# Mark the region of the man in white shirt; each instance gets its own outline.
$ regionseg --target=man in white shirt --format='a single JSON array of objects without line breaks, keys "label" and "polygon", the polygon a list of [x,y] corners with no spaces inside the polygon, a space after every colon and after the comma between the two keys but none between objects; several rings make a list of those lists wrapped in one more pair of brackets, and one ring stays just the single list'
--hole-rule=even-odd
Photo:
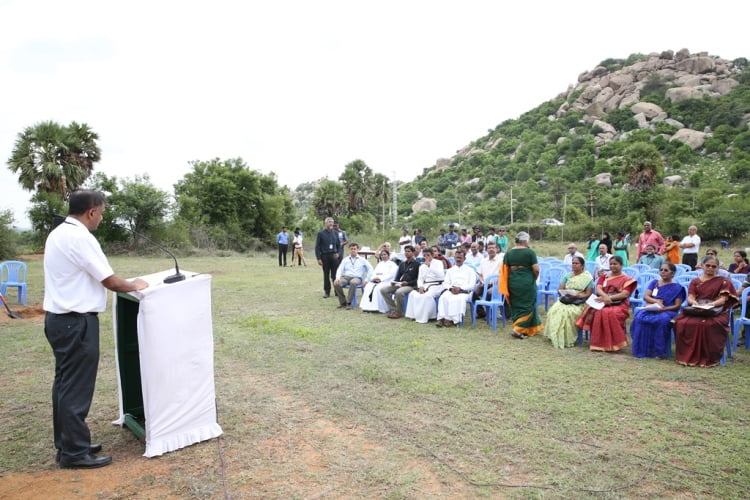
[{"label": "man in white shirt", "polygon": [[564,266],[571,266],[573,257],[577,256],[586,258],[577,250],[577,246],[573,243],[568,244],[568,253],[564,256],[563,261]]},{"label": "man in white shirt", "polygon": [[102,448],[100,444],[92,444],[90,432],[85,420],[89,412],[94,392],[99,358],[99,326],[98,313],[106,310],[107,289],[117,292],[131,292],[149,287],[143,279],[126,280],[115,275],[96,238],[91,234],[101,223],[105,206],[105,195],[96,191],[83,190],[72,193],[69,198],[69,212],[67,218],[50,232],[45,244],[44,267],[44,284],[45,334],[55,358],[55,375],[52,391],[54,445],[57,449],[57,460],[61,468],[77,469],[103,467],[111,463],[111,456],[97,455]]},{"label": "man in white shirt", "polygon": [[[485,284],[485,279],[493,275],[499,275],[502,260],[497,254],[499,247],[494,241],[487,244],[487,250],[488,256],[483,259],[478,269],[477,277],[479,281],[475,288],[473,298],[475,299],[481,299]],[[483,307],[477,307],[477,317],[481,318],[485,317],[486,313]],[[488,296],[491,292],[488,288]],[[485,300],[491,297],[484,297]]]},{"label": "man in white shirt", "polygon": [[600,276],[609,272],[610,268],[610,260],[612,255],[607,252],[607,244],[599,244],[599,254],[595,260],[595,280]]},{"label": "man in white shirt", "polygon": [[446,271],[443,287],[444,291],[442,292],[438,301],[437,327],[448,327],[457,326],[461,322],[466,310],[466,303],[471,299],[476,283],[476,274],[472,268],[464,264],[465,256],[463,250],[457,250],[455,254],[455,265]]},{"label": "man in white shirt", "polygon": [[483,254],[479,252],[479,245],[476,241],[470,244],[470,251],[466,254],[465,263],[466,265],[470,265],[473,269],[478,270],[479,266],[482,262],[484,258]]},{"label": "man in white shirt", "polygon": [[[367,280],[373,271],[371,264],[365,259],[358,255],[359,245],[353,241],[349,246],[350,253],[349,257],[343,259],[336,272],[336,277],[333,284],[336,295],[339,299],[340,304],[339,309],[352,309],[352,303],[357,287],[361,285],[363,287],[367,284]],[[345,296],[343,288],[348,285],[349,286],[348,295]]]},{"label": "man in white shirt", "polygon": [[698,263],[698,256],[700,247],[701,239],[697,234],[697,226],[691,225],[688,230],[689,234],[683,238],[679,244],[679,247],[683,249],[682,263],[690,266],[694,270]]}]

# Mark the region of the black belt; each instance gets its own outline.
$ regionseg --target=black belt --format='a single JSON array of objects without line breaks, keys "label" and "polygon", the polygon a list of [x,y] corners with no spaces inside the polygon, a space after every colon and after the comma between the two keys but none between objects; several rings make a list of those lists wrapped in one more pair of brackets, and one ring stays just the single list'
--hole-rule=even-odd
[{"label": "black belt", "polygon": [[79,317],[98,316],[98,312],[88,312],[84,313],[74,312],[70,312],[61,314],[55,313],[49,313],[51,314],[55,314],[56,316],[71,317]]}]

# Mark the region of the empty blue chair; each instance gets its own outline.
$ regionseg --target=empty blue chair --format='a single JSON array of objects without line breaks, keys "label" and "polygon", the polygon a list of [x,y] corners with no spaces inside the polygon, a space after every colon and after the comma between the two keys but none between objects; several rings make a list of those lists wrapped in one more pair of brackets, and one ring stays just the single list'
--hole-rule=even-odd
[{"label": "empty blue chair", "polygon": [[[498,275],[491,275],[485,280],[483,293],[481,298],[476,300],[471,303],[471,310],[472,328],[475,324],[477,307],[482,305],[486,310],[486,321],[490,323],[493,330],[497,330],[497,321],[499,314],[504,328],[506,325],[506,319],[504,306],[505,304],[505,299],[504,295],[500,293],[498,283]],[[485,299],[489,290],[492,296],[489,300]]]},{"label": "empty blue chair", "polygon": [[597,263],[594,261],[587,261],[586,260],[585,265],[586,270],[590,273],[595,280],[598,278],[595,274],[596,266]]},{"label": "empty blue chair", "polygon": [[645,306],[645,295],[649,284],[655,279],[659,279],[659,276],[654,273],[647,272],[639,274],[637,278],[637,287],[633,294],[629,298],[629,302],[634,312],[638,306]]},{"label": "empty blue chair", "polygon": [[7,289],[15,287],[18,292],[18,302],[23,305],[27,305],[27,288],[26,279],[27,267],[26,263],[19,261],[5,261],[0,264],[0,294],[7,298]]},{"label": "empty blue chair", "polygon": [[692,270],[691,266],[684,264],[675,264],[676,270],[676,271],[675,275],[678,276],[687,272],[693,271]]},{"label": "empty blue chair", "polygon": [[[567,271],[561,267],[553,267],[549,269],[547,276],[547,281],[543,289],[540,289],[538,293],[544,300],[545,311],[547,311],[549,307],[549,298],[552,297],[554,302],[558,294],[558,290],[560,283]],[[540,287],[543,285],[540,282]]]},{"label": "empty blue chair", "polygon": [[651,271],[649,270],[654,270],[652,267],[646,264],[632,264],[628,267],[638,270],[639,273],[646,272]]},{"label": "empty blue chair", "polygon": [[628,275],[629,276],[634,279],[638,279],[637,278],[640,273],[640,271],[636,268],[632,266],[628,266],[630,267],[624,267],[622,270],[623,273]]}]

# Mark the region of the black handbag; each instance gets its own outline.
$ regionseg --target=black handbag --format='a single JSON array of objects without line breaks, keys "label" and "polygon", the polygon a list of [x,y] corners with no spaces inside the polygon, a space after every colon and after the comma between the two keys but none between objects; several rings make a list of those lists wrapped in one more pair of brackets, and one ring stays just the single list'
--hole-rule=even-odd
[{"label": "black handbag", "polygon": [[689,316],[704,317],[714,317],[718,315],[722,312],[723,308],[722,306],[717,306],[709,308],[692,306],[686,306],[683,310],[684,314]]},{"label": "black handbag", "polygon": [[579,305],[585,303],[587,299],[585,298],[575,298],[565,295],[564,295],[559,298],[560,302],[567,305]]}]

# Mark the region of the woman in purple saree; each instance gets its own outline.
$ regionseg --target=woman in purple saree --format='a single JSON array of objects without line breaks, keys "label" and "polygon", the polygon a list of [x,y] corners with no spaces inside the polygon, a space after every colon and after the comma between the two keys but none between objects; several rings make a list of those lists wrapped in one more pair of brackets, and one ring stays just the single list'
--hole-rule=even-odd
[{"label": "woman in purple saree", "polygon": [[665,262],[659,267],[660,279],[654,280],[649,284],[644,296],[646,307],[637,311],[631,324],[632,348],[632,354],[636,357],[667,358],[671,350],[671,321],[677,314],[686,297],[684,286],[672,280],[676,272],[676,266],[670,262]]}]

